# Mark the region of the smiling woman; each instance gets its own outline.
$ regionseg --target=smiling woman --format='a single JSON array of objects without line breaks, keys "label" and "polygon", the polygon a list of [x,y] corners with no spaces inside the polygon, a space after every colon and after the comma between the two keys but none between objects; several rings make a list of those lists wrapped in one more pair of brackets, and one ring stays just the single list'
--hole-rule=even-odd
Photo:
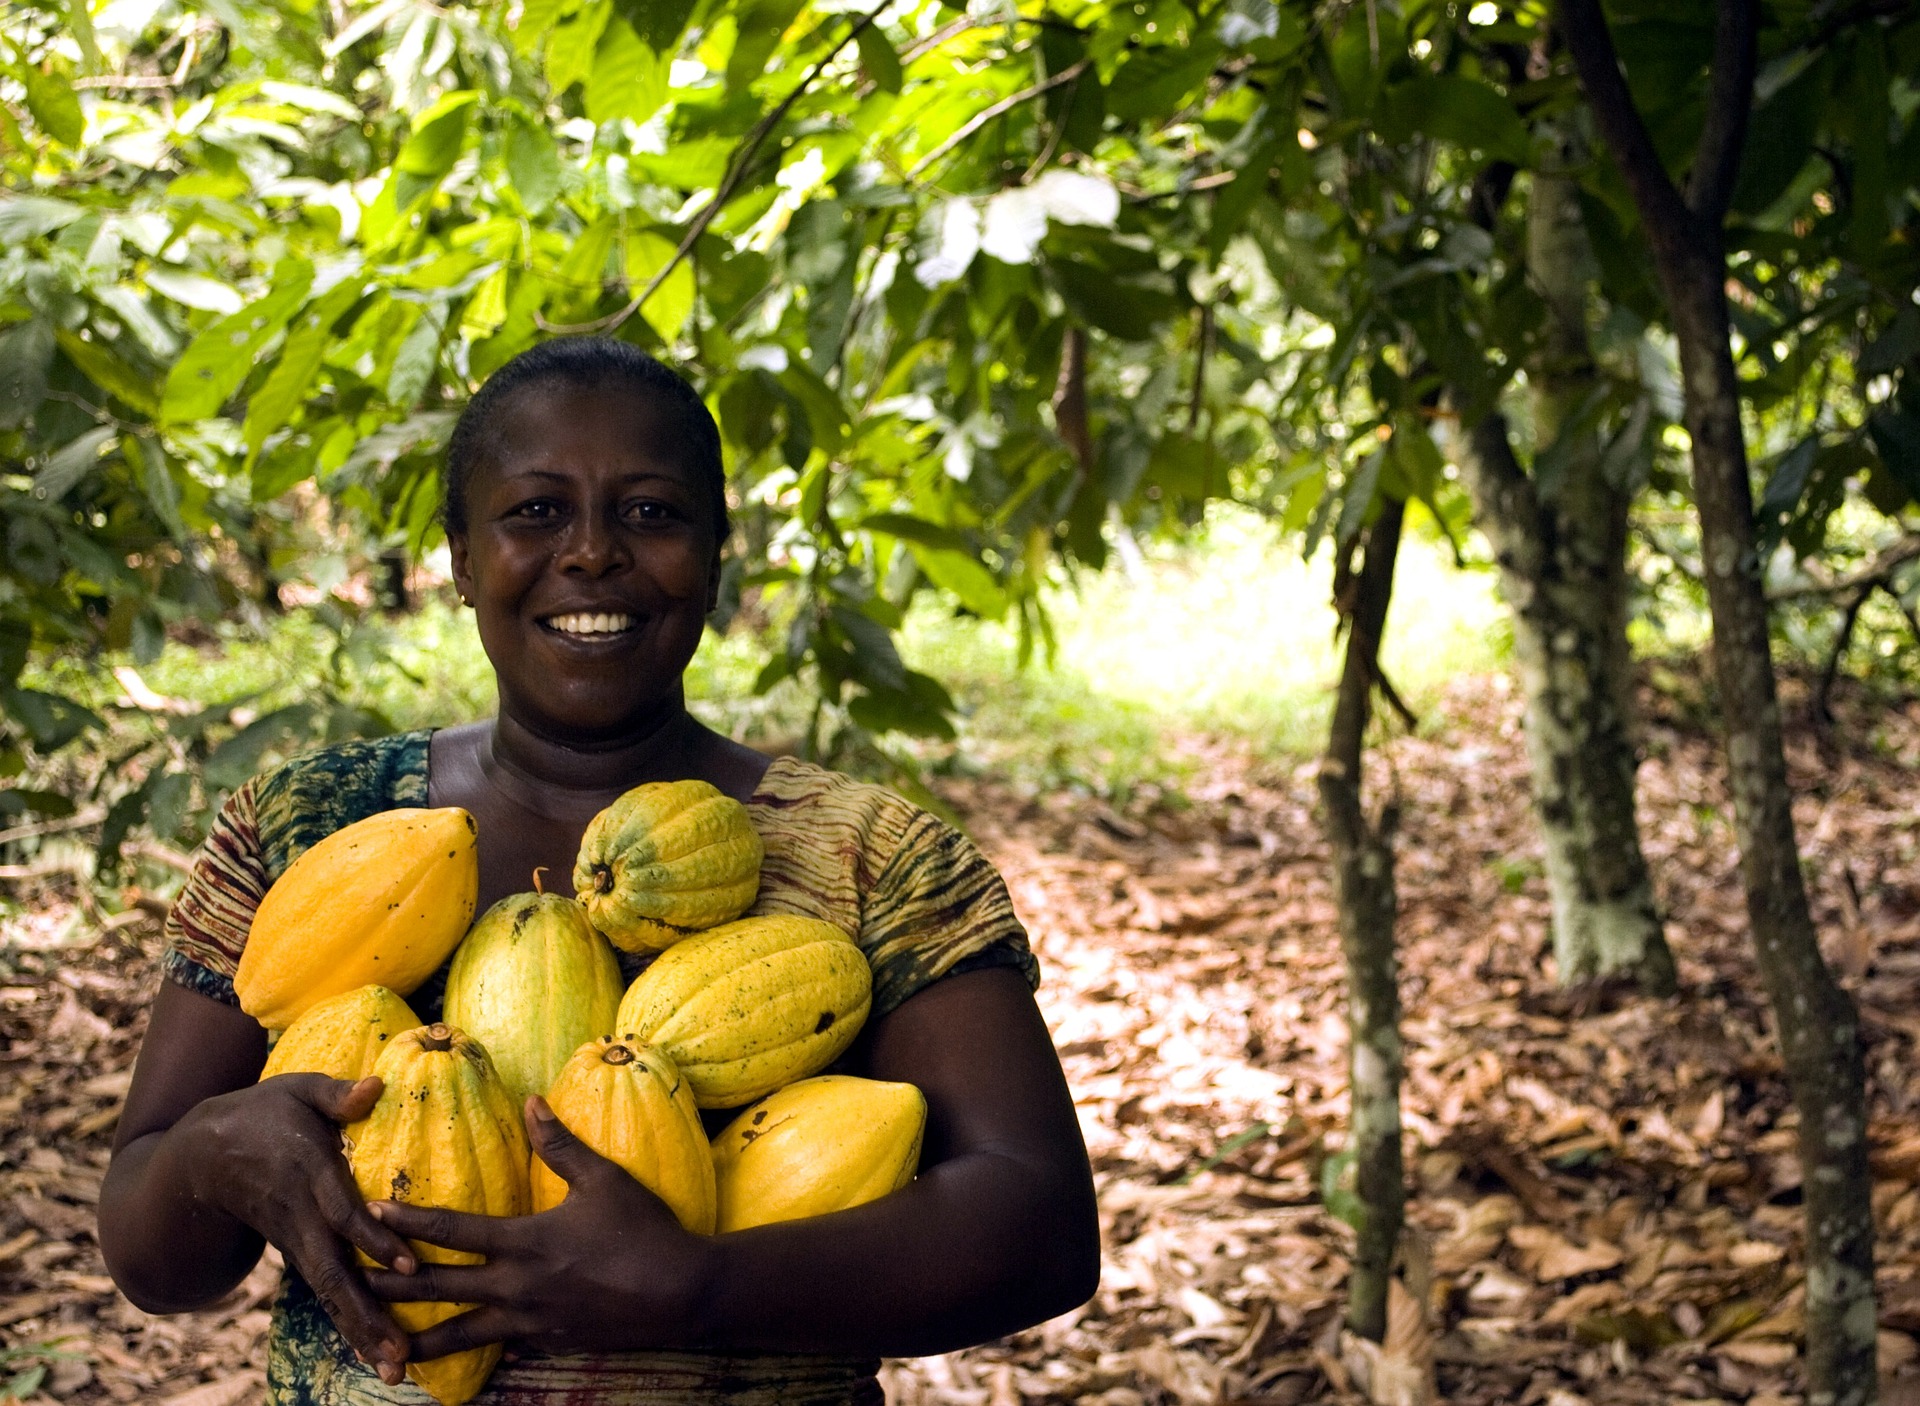
[{"label": "smiling woman", "polygon": [[[275,1243],[290,1266],[270,1338],[269,1400],[289,1406],[418,1401],[403,1366],[499,1341],[514,1347],[477,1401],[516,1406],[878,1402],[877,1357],[939,1352],[1000,1335],[1070,1308],[1092,1292],[1099,1260],[1092,1187],[1071,1101],[1030,991],[1038,974],[1000,878],[964,836],[891,793],[785,757],[775,761],[709,731],[687,712],[681,683],[714,601],[728,528],[718,433],[695,391],[665,367],[619,342],[568,338],[516,358],[473,398],[450,443],[444,510],[457,582],[499,680],[499,715],[490,722],[320,750],[247,783],[227,805],[170,920],[167,962],[101,1200],[100,1242],[120,1287],[150,1312],[185,1311],[219,1298]],[[561,1205],[534,1217],[492,1219],[361,1200],[339,1154],[339,1126],[366,1115],[380,1086],[289,1074],[259,1082],[267,1037],[234,1003],[232,980],[256,905],[295,856],[345,824],[397,806],[462,806],[477,821],[481,908],[523,887],[533,867],[569,875],[588,821],[635,784],[699,778],[743,803],[766,851],[754,914],[790,913],[834,923],[856,940],[873,970],[872,1018],[836,1070],[919,1086],[929,1107],[920,1177],[903,1190],[849,1212],[711,1237],[688,1233],[647,1189],[584,1146],[535,1098],[524,1111],[533,1151],[569,1185]],[[385,1305],[446,1300],[475,1307],[408,1338]],[[408,1240],[485,1257],[461,1266],[422,1262]],[[443,972],[412,997],[423,1020],[438,1018]]]}]

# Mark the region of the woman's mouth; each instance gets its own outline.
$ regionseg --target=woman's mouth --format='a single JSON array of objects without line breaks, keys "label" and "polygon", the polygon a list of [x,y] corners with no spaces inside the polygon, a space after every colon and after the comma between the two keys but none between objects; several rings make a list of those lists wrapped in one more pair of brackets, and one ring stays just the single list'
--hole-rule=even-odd
[{"label": "woman's mouth", "polygon": [[609,638],[633,629],[638,623],[635,617],[624,613],[576,613],[547,617],[542,623],[548,628],[571,637],[582,639]]}]

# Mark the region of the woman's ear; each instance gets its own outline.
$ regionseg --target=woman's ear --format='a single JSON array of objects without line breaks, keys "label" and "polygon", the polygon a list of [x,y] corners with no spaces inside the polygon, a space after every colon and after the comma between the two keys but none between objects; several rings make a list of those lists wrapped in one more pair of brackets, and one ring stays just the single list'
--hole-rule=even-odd
[{"label": "woman's ear", "polygon": [[447,537],[453,577],[461,602],[466,605],[471,605],[475,599],[467,537],[465,533],[449,531]]}]

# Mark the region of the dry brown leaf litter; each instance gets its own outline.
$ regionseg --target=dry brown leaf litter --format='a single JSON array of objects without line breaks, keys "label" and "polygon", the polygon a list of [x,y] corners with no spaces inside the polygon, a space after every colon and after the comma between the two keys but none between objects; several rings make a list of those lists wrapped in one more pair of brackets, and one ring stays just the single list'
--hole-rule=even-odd
[{"label": "dry brown leaf litter", "polygon": [[[1100,1188],[1107,1267],[1088,1307],[991,1347],[886,1368],[893,1401],[977,1406],[1374,1401],[1566,1405],[1692,1401],[1795,1403],[1802,1299],[1793,1121],[1748,950],[1723,784],[1712,739],[1670,722],[1650,724],[1641,806],[1685,990],[1673,1005],[1553,987],[1516,707],[1498,678],[1456,687],[1430,735],[1394,740],[1375,764],[1375,796],[1397,787],[1405,817],[1399,849],[1412,1233],[1386,1345],[1343,1341],[1338,1324],[1349,1232],[1321,1207],[1322,1172],[1345,1119],[1341,968],[1309,769],[1261,767],[1199,742],[1184,798],[1141,796],[1125,815],[1076,795],[1027,796],[993,781],[956,784],[946,793],[1006,874],[1047,971],[1041,999],[1074,1088]],[[269,1264],[213,1311],[160,1320],[141,1313],[111,1290],[92,1236],[92,1208],[153,980],[155,926],[125,925],[85,949],[49,945],[80,924],[53,888],[39,910],[9,927],[0,967],[0,1348],[57,1348],[33,1400],[235,1406],[260,1400]],[[1837,738],[1796,733],[1791,757],[1816,918],[1864,1013],[1871,1073],[1886,1401],[1920,1404],[1920,704],[1847,717]],[[0,1385],[35,1358],[0,1363]]]}]

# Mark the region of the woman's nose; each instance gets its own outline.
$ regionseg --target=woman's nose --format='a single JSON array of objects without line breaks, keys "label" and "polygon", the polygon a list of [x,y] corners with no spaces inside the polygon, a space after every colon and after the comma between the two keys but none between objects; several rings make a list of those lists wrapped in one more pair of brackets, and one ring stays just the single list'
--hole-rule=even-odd
[{"label": "woman's nose", "polygon": [[576,518],[562,539],[555,563],[561,570],[602,577],[631,564],[631,557],[617,523],[598,513],[583,513]]}]

